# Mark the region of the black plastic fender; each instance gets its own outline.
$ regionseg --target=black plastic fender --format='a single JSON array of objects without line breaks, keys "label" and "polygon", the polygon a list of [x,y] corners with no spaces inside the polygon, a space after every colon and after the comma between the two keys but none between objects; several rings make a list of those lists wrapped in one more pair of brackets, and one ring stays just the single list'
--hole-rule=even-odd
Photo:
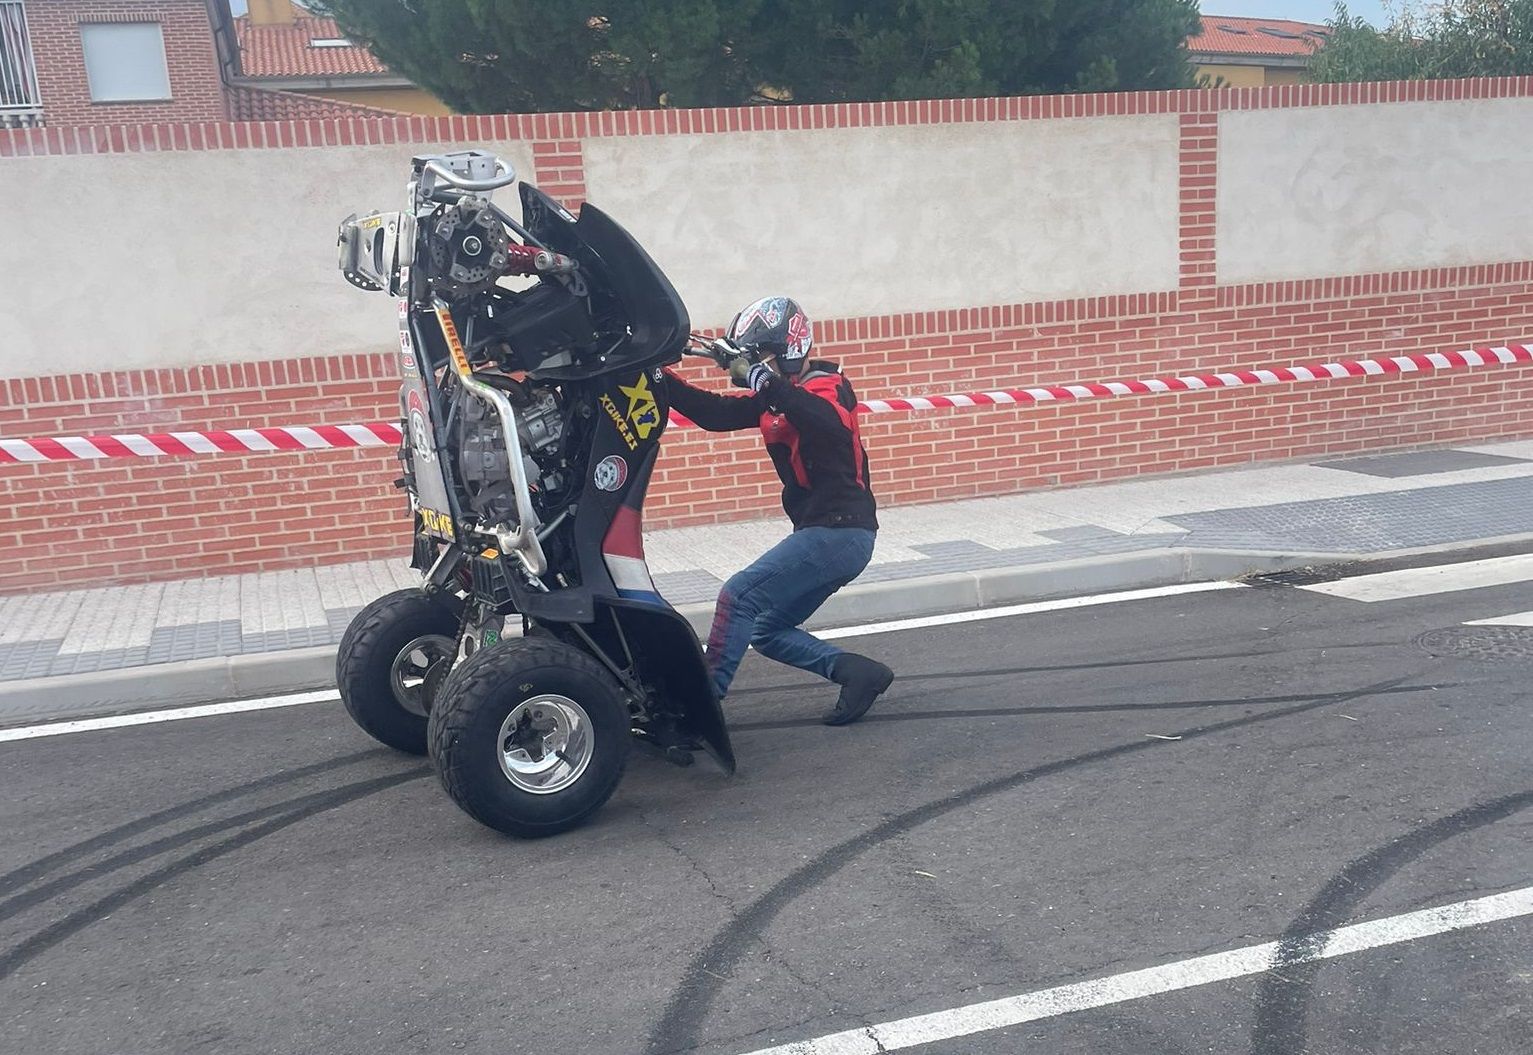
[{"label": "black plastic fender", "polygon": [[621,627],[631,649],[638,678],[653,687],[668,707],[683,718],[682,732],[697,737],[725,771],[732,774],[737,766],[720,702],[713,687],[696,634],[687,620],[669,606],[619,599],[597,601],[599,608],[610,609]]}]

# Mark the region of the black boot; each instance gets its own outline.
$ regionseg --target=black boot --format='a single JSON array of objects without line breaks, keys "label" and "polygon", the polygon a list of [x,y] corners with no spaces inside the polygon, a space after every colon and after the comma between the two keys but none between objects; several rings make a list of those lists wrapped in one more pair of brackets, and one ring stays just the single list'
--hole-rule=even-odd
[{"label": "black boot", "polygon": [[838,726],[854,722],[866,712],[880,694],[884,692],[893,681],[894,673],[889,667],[873,659],[852,653],[843,653],[836,658],[830,678],[843,687],[836,706],[823,717],[824,724]]}]

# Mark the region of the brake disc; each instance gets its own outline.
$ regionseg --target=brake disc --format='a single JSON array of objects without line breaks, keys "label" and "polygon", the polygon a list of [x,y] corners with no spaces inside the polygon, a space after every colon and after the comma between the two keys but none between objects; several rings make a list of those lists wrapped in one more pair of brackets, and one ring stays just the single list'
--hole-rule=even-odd
[{"label": "brake disc", "polygon": [[430,282],[437,292],[452,300],[487,291],[509,268],[509,236],[486,200],[469,196],[441,211],[428,227],[427,251],[431,264]]}]

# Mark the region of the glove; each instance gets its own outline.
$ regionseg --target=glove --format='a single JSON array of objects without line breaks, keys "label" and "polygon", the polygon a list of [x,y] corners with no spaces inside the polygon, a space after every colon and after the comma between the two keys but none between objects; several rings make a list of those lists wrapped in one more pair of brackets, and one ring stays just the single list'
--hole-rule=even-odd
[{"label": "glove", "polygon": [[769,367],[761,363],[752,364],[748,359],[742,356],[736,356],[729,361],[727,368],[733,384],[737,387],[748,388],[755,392],[761,391],[774,375]]},{"label": "glove", "polygon": [[749,376],[752,364],[744,357],[736,355],[730,358],[727,362],[725,368],[729,375],[734,386],[744,388],[750,387]]},{"label": "glove", "polygon": [[719,337],[707,343],[717,363],[727,368],[727,363],[730,358],[744,354],[743,349],[736,347],[727,338]]}]

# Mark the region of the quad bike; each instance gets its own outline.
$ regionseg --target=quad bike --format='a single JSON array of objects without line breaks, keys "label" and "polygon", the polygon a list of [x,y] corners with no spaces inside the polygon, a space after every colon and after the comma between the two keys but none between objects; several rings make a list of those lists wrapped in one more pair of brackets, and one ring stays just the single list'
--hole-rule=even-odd
[{"label": "quad bike", "polygon": [[391,748],[431,756],[447,794],[471,817],[499,831],[526,838],[564,831],[591,816],[614,792],[635,738],[681,765],[703,749],[730,773],[735,762],[721,709],[692,628],[657,592],[644,558],[640,513],[668,417],[661,368],[680,359],[692,340],[686,309],[664,274],[626,230],[589,203],[575,216],[532,186],[520,184],[520,220],[491,200],[491,193],[516,181],[510,165],[486,152],[414,157],[406,211],[347,217],[340,227],[339,266],[351,284],[398,298],[402,476],[414,521],[414,567],[423,572],[422,585],[377,599],[356,615],[338,649],[337,682],[345,707],[361,729]]}]

